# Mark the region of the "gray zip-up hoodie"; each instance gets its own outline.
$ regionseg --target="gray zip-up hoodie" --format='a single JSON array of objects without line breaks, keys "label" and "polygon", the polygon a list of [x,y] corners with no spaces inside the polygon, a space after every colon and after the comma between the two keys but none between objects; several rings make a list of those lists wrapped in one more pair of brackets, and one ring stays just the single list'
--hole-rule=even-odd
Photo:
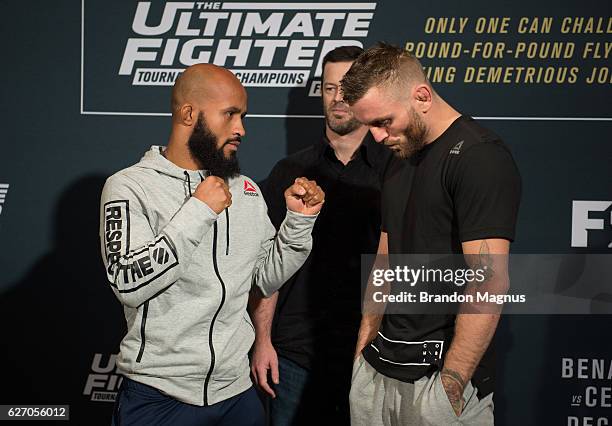
[{"label": "gray zip-up hoodie", "polygon": [[277,235],[267,215],[267,208],[259,187],[247,177],[241,176],[228,181],[233,205],[219,215],[191,194],[205,176],[205,171],[186,171],[164,158],[155,146],[144,155],[140,162],[111,176],[105,183],[101,200],[100,231],[102,254],[110,285],[123,306],[128,330],[121,343],[117,363],[120,372],[131,379],[154,387],[166,394],[186,403],[202,406],[217,403],[247,390],[251,385],[247,354],[254,340],[254,329],[246,309],[249,292],[254,284],[269,296],[294,274],[307,258],[312,245],[311,231],[317,216],[306,216],[289,211]]}]

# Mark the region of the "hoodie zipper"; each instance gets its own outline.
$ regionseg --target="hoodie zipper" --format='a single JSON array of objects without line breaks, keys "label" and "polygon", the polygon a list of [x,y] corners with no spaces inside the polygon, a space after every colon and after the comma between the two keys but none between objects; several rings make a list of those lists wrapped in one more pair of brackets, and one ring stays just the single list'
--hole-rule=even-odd
[{"label": "hoodie zipper", "polygon": [[217,259],[217,237],[218,231],[217,222],[215,222],[213,226],[213,244],[212,249],[213,265],[215,273],[220,283],[221,283],[222,293],[221,301],[212,319],[209,331],[209,347],[211,355],[211,364],[204,383],[204,395],[203,402],[205,406],[209,405],[208,400],[208,388],[215,364],[216,359],[213,341],[213,337],[214,325],[220,311],[224,304],[226,296],[226,288],[218,268]]},{"label": "hoodie zipper", "polygon": [[[210,367],[206,376],[203,389],[203,402],[204,406],[209,406],[208,393],[208,388],[215,364],[216,358],[213,341],[214,325],[217,318],[224,304],[226,296],[226,289],[225,284],[219,272],[217,261],[217,245],[218,225],[216,220],[213,225],[213,236],[212,253],[213,267],[216,275],[221,285],[222,295],[220,303],[211,321],[209,332],[209,346],[211,357]],[[227,227],[226,238],[227,236],[226,255],[229,253],[229,214],[226,208]],[[187,179],[189,191],[189,195],[192,196],[191,185],[189,174],[185,171],[184,173]],[[200,174],[201,182],[206,178]]]}]

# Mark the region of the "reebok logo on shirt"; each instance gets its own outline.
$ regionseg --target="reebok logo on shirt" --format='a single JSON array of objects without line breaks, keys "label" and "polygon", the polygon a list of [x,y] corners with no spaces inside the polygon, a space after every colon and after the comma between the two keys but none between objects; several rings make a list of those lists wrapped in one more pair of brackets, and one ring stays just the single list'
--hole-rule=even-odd
[{"label": "reebok logo on shirt", "polygon": [[256,189],[252,183],[246,180],[244,182],[244,194],[248,196],[259,196]]},{"label": "reebok logo on shirt", "polygon": [[460,153],[461,148],[464,142],[463,140],[459,142],[450,150],[450,152],[448,153],[452,154],[459,155]]}]

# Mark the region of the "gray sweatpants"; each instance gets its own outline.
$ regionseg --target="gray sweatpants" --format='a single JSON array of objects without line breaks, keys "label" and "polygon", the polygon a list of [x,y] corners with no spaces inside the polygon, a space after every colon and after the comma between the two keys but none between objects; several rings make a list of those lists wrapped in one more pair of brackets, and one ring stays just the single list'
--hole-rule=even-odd
[{"label": "gray sweatpants", "polygon": [[408,383],[387,377],[378,372],[360,355],[354,362],[350,395],[351,426],[430,426],[467,425],[488,426],[494,424],[492,393],[480,400],[477,397],[477,390],[469,382],[464,392],[465,405],[461,414],[458,418],[452,408],[437,372],[430,377],[424,377],[413,383]]}]

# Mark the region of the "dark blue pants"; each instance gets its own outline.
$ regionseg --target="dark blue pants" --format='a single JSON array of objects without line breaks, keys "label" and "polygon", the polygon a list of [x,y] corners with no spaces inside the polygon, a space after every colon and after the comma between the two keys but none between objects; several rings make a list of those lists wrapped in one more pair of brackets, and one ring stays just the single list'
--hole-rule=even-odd
[{"label": "dark blue pants", "polygon": [[270,400],[270,417],[272,426],[290,426],[294,424],[298,416],[299,407],[303,399],[304,391],[309,380],[309,372],[293,362],[279,355],[278,360],[279,375],[280,379],[279,384],[273,386],[276,394],[276,398]]},{"label": "dark blue pants", "polygon": [[124,377],[116,400],[112,423],[113,426],[130,426],[134,425],[159,426],[171,425],[175,426],[264,426],[264,414],[262,405],[253,387],[246,391],[231,398],[212,405],[203,407],[187,404],[163,394],[155,388],[129,379]]},{"label": "dark blue pants", "polygon": [[326,360],[329,364],[313,366],[312,370],[307,370],[290,360],[281,356],[278,357],[280,383],[274,387],[276,399],[270,399],[270,414],[271,426],[304,426],[321,425],[350,426],[349,398],[351,371],[350,357],[352,352],[347,352],[349,359],[345,362],[331,358]]}]

